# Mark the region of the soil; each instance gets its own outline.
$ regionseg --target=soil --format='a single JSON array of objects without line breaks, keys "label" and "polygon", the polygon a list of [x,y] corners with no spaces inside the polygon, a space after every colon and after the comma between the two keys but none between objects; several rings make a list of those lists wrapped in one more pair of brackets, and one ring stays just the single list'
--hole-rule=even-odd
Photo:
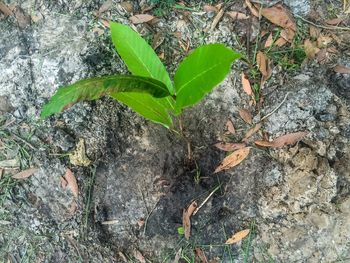
[{"label": "soil", "polygon": [[[333,73],[330,64],[306,63],[298,70],[289,73],[277,65],[263,91],[264,103],[255,107],[242,90],[240,73],[246,64],[237,61],[228,77],[200,103],[185,111],[182,118],[184,130],[182,136],[144,119],[116,101],[106,98],[97,101],[80,103],[62,113],[43,121],[39,119],[40,109],[59,87],[86,77],[128,72],[112,46],[108,29],[95,14],[106,1],[24,1],[4,1],[12,10],[13,16],[0,18],[0,150],[0,262],[142,262],[139,253],[149,262],[173,262],[181,250],[183,257],[177,262],[201,262],[185,258],[192,256],[194,249],[200,247],[212,262],[350,262],[350,113],[350,74]],[[192,49],[203,43],[220,42],[242,51],[237,39],[247,34],[246,26],[224,17],[212,32],[203,36],[203,30],[212,24],[213,14],[202,12],[204,3],[187,3],[197,10],[189,14],[183,10],[173,9],[160,17],[158,23],[133,26],[150,40],[158,31],[164,39],[155,52],[165,54],[164,62],[172,73],[185,54],[173,33],[181,31],[183,42],[188,40]],[[252,112],[256,124],[266,115],[262,129],[248,140],[250,155],[234,169],[212,174],[226,153],[213,146],[219,141],[241,141],[251,126],[240,119],[239,112],[242,107]],[[278,149],[258,148],[252,143],[266,134],[273,138],[297,131],[308,131],[308,135],[299,143]],[[340,8],[336,4],[311,1],[283,1],[296,15],[305,16],[315,11],[328,16],[331,8]],[[191,217],[191,237],[188,241],[178,232],[182,224],[182,212],[195,200],[200,204],[205,201],[197,214]],[[123,9],[119,1],[110,1],[111,5],[103,14],[104,18],[129,24],[128,18],[131,14]],[[84,142],[89,165],[72,165],[69,155],[80,141]],[[69,167],[78,181],[79,194],[76,198],[70,189],[62,186],[62,178]],[[229,236],[243,229],[251,229],[250,238],[229,246],[223,245]],[[37,173],[25,180],[13,180],[10,175],[30,167],[40,168]],[[331,63],[350,66],[348,42],[344,42],[342,55],[334,57]],[[225,124],[231,118],[236,130],[236,135],[226,135]],[[233,10],[244,10],[243,1],[236,1],[229,7]],[[134,13],[139,13],[145,1],[133,1]],[[350,39],[347,32],[343,31],[342,40]]]}]

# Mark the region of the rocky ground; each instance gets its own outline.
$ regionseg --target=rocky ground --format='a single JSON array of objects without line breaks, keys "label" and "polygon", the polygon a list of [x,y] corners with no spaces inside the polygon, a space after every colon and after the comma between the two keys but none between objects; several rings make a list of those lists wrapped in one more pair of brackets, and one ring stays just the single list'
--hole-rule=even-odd
[{"label": "rocky ground", "polygon": [[[242,61],[236,63],[231,73],[219,87],[196,106],[186,111],[183,117],[183,125],[187,140],[161,126],[145,120],[118,102],[105,98],[97,101],[80,103],[62,113],[43,121],[39,117],[41,108],[59,87],[87,77],[127,72],[125,66],[113,48],[106,19],[130,24],[129,17],[140,12],[147,2],[132,0],[131,5],[111,0],[107,6],[105,1],[4,1],[11,12],[8,17],[0,13],[0,216],[0,262],[205,262],[195,258],[195,249],[200,248],[211,262],[350,262],[350,113],[350,74],[334,73],[332,67],[337,64],[349,66],[350,31],[332,28],[328,31],[341,39],[336,47],[339,51],[325,63],[309,60],[292,70],[287,70],[275,60],[271,77],[260,94],[263,99],[255,107],[242,89],[240,73],[248,66]],[[133,25],[146,39],[154,40],[157,51],[171,73],[189,50],[203,43],[220,42],[247,54],[246,36],[254,33],[258,24],[237,22],[225,16],[208,32],[216,13],[202,11],[205,4],[216,6],[215,2],[187,1],[186,6],[190,9],[164,7],[161,3],[146,12],[159,16],[157,23]],[[248,140],[251,150],[249,155],[238,167],[216,174],[212,173],[226,154],[212,146],[220,140],[240,142],[252,126],[241,120],[239,112],[244,107],[253,114],[253,124],[263,120],[261,129]],[[301,31],[311,25],[303,19],[315,21],[314,12],[329,19],[345,11],[339,1],[283,1],[291,10]],[[258,147],[253,143],[267,134],[272,138],[298,131],[307,131],[308,135],[299,142],[279,149]],[[190,241],[177,232],[182,225],[182,211],[195,199],[200,203],[213,193],[193,218]],[[73,173],[79,187],[78,195],[61,184],[68,168]],[[250,229],[249,237],[233,245],[224,245],[228,237],[243,229]],[[39,168],[34,174],[25,180],[12,179],[12,175],[31,167]],[[225,1],[228,9],[249,13],[242,1]],[[226,135],[225,124],[229,118],[233,121],[237,134]],[[85,147],[75,162],[70,154],[80,145]],[[188,140],[192,150],[192,161],[188,155]],[[277,1],[256,1],[269,5]],[[347,19],[338,27],[346,27]]]}]

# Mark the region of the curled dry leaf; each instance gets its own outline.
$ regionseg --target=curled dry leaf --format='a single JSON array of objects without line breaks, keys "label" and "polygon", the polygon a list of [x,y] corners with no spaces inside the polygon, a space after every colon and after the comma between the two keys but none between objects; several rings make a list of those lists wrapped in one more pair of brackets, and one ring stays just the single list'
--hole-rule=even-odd
[{"label": "curled dry leaf", "polygon": [[219,172],[223,170],[226,170],[238,165],[239,164],[248,156],[250,151],[250,147],[246,147],[235,151],[225,158],[224,159],[214,172],[215,173]]},{"label": "curled dry leaf", "polygon": [[234,135],[236,132],[232,121],[230,120],[229,119],[226,123],[226,128],[229,134],[230,134]]},{"label": "curled dry leaf", "polygon": [[310,59],[311,59],[315,58],[316,54],[321,50],[316,46],[316,44],[312,42],[308,39],[307,38],[304,42],[304,50],[306,54],[306,56]]},{"label": "curled dry leaf", "polygon": [[191,227],[190,218],[197,207],[198,206],[196,201],[195,201],[190,204],[190,205],[187,209],[183,209],[183,221],[184,235],[186,239],[189,239],[190,235]]},{"label": "curled dry leaf", "polygon": [[129,18],[132,23],[135,24],[139,24],[148,22],[152,20],[153,18],[154,20],[154,16],[147,14],[139,14],[135,15]]},{"label": "curled dry leaf", "polygon": [[39,170],[36,168],[31,168],[26,170],[25,170],[18,173],[12,176],[12,178],[17,179],[25,179],[31,176],[36,172]]},{"label": "curled dry leaf", "polygon": [[75,197],[77,198],[79,193],[77,181],[74,175],[70,169],[68,168],[67,168],[65,173],[64,178],[65,179],[67,183],[67,187],[69,187]]},{"label": "curled dry leaf", "polygon": [[196,248],[195,251],[196,255],[199,259],[201,263],[208,263],[208,261],[205,254],[203,250],[199,248]]},{"label": "curled dry leaf", "polygon": [[234,20],[244,20],[249,18],[249,16],[248,16],[243,13],[242,13],[235,11],[230,11],[225,13],[232,18]]},{"label": "curled dry leaf", "polygon": [[138,250],[134,250],[134,257],[141,263],[146,263],[146,261],[144,257],[140,251]]},{"label": "curled dry leaf", "polygon": [[317,39],[317,47],[319,48],[323,48],[328,46],[333,40],[333,38],[329,36],[323,35],[321,34]]},{"label": "curled dry leaf", "polygon": [[264,45],[264,48],[268,48],[272,46],[273,42],[273,38],[272,33],[270,33]]},{"label": "curled dry leaf", "polygon": [[287,40],[282,37],[280,37],[276,40],[275,45],[279,47],[280,47],[286,44],[287,42]]},{"label": "curled dry leaf", "polygon": [[250,112],[248,110],[244,109],[240,109],[239,112],[240,117],[247,123],[250,124],[252,124],[252,116]]},{"label": "curled dry leaf", "polygon": [[336,18],[324,21],[329,25],[331,25],[336,26],[343,22],[345,19],[346,18],[343,18],[339,17],[341,18]]},{"label": "curled dry leaf", "polygon": [[333,69],[334,72],[344,74],[350,74],[350,68],[342,65],[336,65]]},{"label": "curled dry leaf", "polygon": [[243,141],[246,141],[248,139],[258,131],[262,127],[261,123],[259,123],[255,125],[256,126],[252,128],[250,129],[249,129],[244,138]]},{"label": "curled dry leaf", "polygon": [[267,64],[267,58],[263,52],[259,51],[257,54],[256,61],[257,61],[257,65],[262,75],[266,77],[267,75],[268,77]]},{"label": "curled dry leaf", "polygon": [[291,13],[284,7],[280,4],[270,7],[266,8],[262,8],[261,13],[264,17],[274,24],[286,29],[290,29],[294,31],[295,32],[297,28],[293,17]]},{"label": "curled dry leaf", "polygon": [[254,6],[253,5],[250,0],[245,0],[245,3],[248,8],[254,16],[259,17],[260,17],[259,12],[259,10]]},{"label": "curled dry leaf", "polygon": [[248,235],[250,231],[249,229],[245,229],[245,230],[240,231],[236,233],[224,243],[228,245],[236,243],[240,241]]},{"label": "curled dry leaf", "polygon": [[245,146],[246,148],[246,144],[244,143],[229,143],[219,142],[221,143],[216,143],[214,146],[219,149],[225,151],[233,151],[244,148]]},{"label": "curled dry leaf", "polygon": [[317,39],[319,36],[321,32],[321,30],[320,29],[316,27],[311,25],[309,29],[309,33],[311,38]]},{"label": "curled dry leaf", "polygon": [[249,80],[246,75],[245,75],[243,71],[241,74],[241,79],[244,92],[249,96],[251,96],[253,94],[251,86]]},{"label": "curled dry leaf", "polygon": [[308,132],[303,131],[305,132],[297,132],[288,134],[281,136],[270,142],[261,140],[255,141],[255,144],[260,145],[258,146],[269,147],[280,148],[286,145],[290,145],[294,144],[304,138],[308,133]]},{"label": "curled dry leaf", "polygon": [[219,11],[215,17],[210,27],[210,31],[213,31],[216,27],[218,23],[219,23],[222,18],[224,14],[224,10],[223,8],[220,10]]}]

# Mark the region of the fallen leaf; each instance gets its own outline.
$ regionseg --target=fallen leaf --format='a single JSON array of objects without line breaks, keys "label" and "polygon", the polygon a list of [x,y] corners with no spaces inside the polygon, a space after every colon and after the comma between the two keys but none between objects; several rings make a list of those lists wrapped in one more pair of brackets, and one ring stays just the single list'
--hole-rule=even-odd
[{"label": "fallen leaf", "polygon": [[252,118],[251,114],[248,110],[244,109],[240,109],[239,112],[240,117],[247,123],[250,124],[252,124]]},{"label": "fallen leaf", "polygon": [[245,75],[243,71],[241,74],[241,79],[244,92],[249,96],[251,96],[253,94],[251,86],[249,80],[246,75]]},{"label": "fallen leaf", "polygon": [[139,14],[135,15],[129,18],[132,23],[135,24],[139,24],[148,22],[155,18],[154,16],[147,14]]},{"label": "fallen leaf", "polygon": [[208,31],[213,31],[216,27],[219,22],[223,16],[224,14],[224,9],[221,9],[217,14],[214,19],[210,27],[210,30]]},{"label": "fallen leaf", "polygon": [[110,0],[108,0],[102,4],[97,13],[98,17],[99,16],[103,13],[107,11],[113,6],[113,2]]},{"label": "fallen leaf", "polygon": [[208,263],[208,261],[204,252],[204,251],[199,248],[195,248],[195,252],[197,256],[200,260],[200,262],[204,263]]},{"label": "fallen leaf", "polygon": [[249,129],[244,138],[243,141],[245,141],[257,132],[262,127],[261,123],[259,123],[254,126],[256,127],[254,127],[250,129]]},{"label": "fallen leaf", "polygon": [[240,231],[236,233],[224,243],[228,245],[236,243],[240,241],[248,235],[250,231],[249,229],[245,229],[245,230]]},{"label": "fallen leaf", "polygon": [[316,54],[321,50],[315,45],[317,44],[315,44],[308,39],[307,38],[304,42],[304,50],[306,54],[306,56],[310,59],[311,59],[315,58]]},{"label": "fallen leaf", "polygon": [[68,183],[64,177],[62,175],[60,178],[60,184],[62,188],[66,188],[68,184]]},{"label": "fallen leaf", "polygon": [[146,263],[146,261],[144,257],[140,251],[138,250],[134,250],[134,257],[141,263]]},{"label": "fallen leaf", "polygon": [[260,51],[258,51],[256,59],[257,63],[257,65],[259,69],[263,76],[267,76],[268,75],[267,68],[267,59],[264,53]]},{"label": "fallen leaf", "polygon": [[8,159],[10,160],[6,160],[0,161],[0,167],[3,168],[18,167],[20,166],[18,165],[20,165],[18,160],[16,159]]},{"label": "fallen leaf", "polygon": [[77,198],[79,193],[77,181],[74,175],[70,169],[68,168],[67,168],[65,173],[64,178],[67,182],[67,187],[70,188],[70,189],[75,197]]},{"label": "fallen leaf", "polygon": [[225,13],[230,16],[233,20],[244,20],[249,18],[249,16],[248,16],[243,13],[242,13],[235,11],[230,11]]},{"label": "fallen leaf", "polygon": [[215,173],[219,172],[223,170],[226,170],[238,165],[239,164],[248,156],[250,151],[250,147],[246,147],[235,151],[225,158],[224,159],[214,172]]},{"label": "fallen leaf", "polygon": [[310,37],[314,39],[317,39],[319,36],[321,32],[322,31],[318,28],[314,26],[310,26],[309,31]]},{"label": "fallen leaf", "polygon": [[279,47],[281,47],[287,43],[288,41],[282,37],[280,37],[275,41],[275,45]]},{"label": "fallen leaf", "polygon": [[323,49],[322,49],[317,53],[316,58],[317,62],[321,63],[319,64],[324,64],[327,60],[329,58],[329,54],[327,49],[325,48]]},{"label": "fallen leaf", "polygon": [[246,144],[244,143],[229,143],[219,142],[221,143],[216,143],[214,146],[219,149],[225,151],[233,151],[244,148],[245,146],[246,148]]},{"label": "fallen leaf", "polygon": [[204,5],[203,8],[204,11],[208,13],[209,12],[215,12],[215,13],[219,11],[217,7],[209,5]]},{"label": "fallen leaf", "polygon": [[344,18],[333,18],[335,19],[326,20],[325,22],[329,25],[337,26],[338,25],[344,21],[346,19]]},{"label": "fallen leaf", "polygon": [[39,170],[36,168],[31,168],[26,170],[25,170],[18,173],[12,176],[12,178],[17,179],[25,179],[31,176],[36,172]]},{"label": "fallen leaf", "polygon": [[256,7],[254,7],[250,1],[251,0],[245,0],[245,3],[246,5],[253,15],[260,18],[259,11]]},{"label": "fallen leaf", "polygon": [[264,48],[268,48],[272,46],[273,42],[273,38],[272,33],[270,33],[264,45]]},{"label": "fallen leaf", "polygon": [[296,143],[305,137],[308,133],[309,132],[294,132],[296,133],[292,133],[281,136],[277,138],[270,142],[268,141],[259,140],[255,141],[255,144],[260,145],[258,146],[269,147],[280,148],[286,145],[291,145]]},{"label": "fallen leaf", "polygon": [[283,29],[280,34],[280,37],[284,38],[286,41],[292,43],[295,35],[295,31],[294,31],[290,29]]},{"label": "fallen leaf", "polygon": [[131,2],[125,1],[126,2],[121,2],[120,4],[123,9],[129,13],[132,13],[133,11],[133,6]]},{"label": "fallen leaf", "polygon": [[8,8],[8,6],[1,1],[0,2],[0,10],[7,18],[7,16],[11,16],[13,15],[12,11]]},{"label": "fallen leaf", "polygon": [[297,28],[296,29],[296,24],[292,15],[289,11],[280,4],[270,7],[266,8],[262,8],[261,13],[264,17],[274,24],[280,26],[280,27],[293,30],[295,32]]},{"label": "fallen leaf", "polygon": [[183,221],[184,235],[186,239],[189,239],[190,235],[191,227],[190,218],[197,207],[198,206],[196,201],[195,201],[190,204],[190,205],[187,209],[183,209]]},{"label": "fallen leaf", "polygon": [[319,48],[323,48],[328,46],[333,40],[333,38],[329,36],[321,35],[317,38],[317,47]]},{"label": "fallen leaf", "polygon": [[336,65],[333,69],[334,72],[344,74],[350,74],[350,68],[342,65]]},{"label": "fallen leaf", "polygon": [[233,135],[236,133],[233,123],[231,120],[228,120],[226,123],[226,128],[229,133]]},{"label": "fallen leaf", "polygon": [[69,153],[70,162],[71,164],[79,166],[86,166],[90,165],[91,162],[86,155],[85,147],[85,143],[83,138],[80,138],[75,150],[70,154]]}]

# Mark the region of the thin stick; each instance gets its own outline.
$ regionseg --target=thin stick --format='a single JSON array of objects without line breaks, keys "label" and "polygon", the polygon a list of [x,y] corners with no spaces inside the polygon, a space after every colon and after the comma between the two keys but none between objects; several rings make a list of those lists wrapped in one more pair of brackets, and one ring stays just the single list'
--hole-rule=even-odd
[{"label": "thin stick", "polygon": [[261,118],[260,122],[261,122],[265,119],[269,117],[281,107],[286,100],[290,92],[287,92],[287,93],[281,103],[273,110],[269,113],[263,117]]},{"label": "thin stick", "polygon": [[16,137],[14,138],[22,142],[28,146],[33,150],[37,150],[37,148],[30,143],[28,142],[24,139],[13,133],[11,133],[13,137]]},{"label": "thin stick", "polygon": [[220,185],[216,187],[208,196],[195,210],[192,215],[195,215],[205,204],[210,198],[221,186],[222,185]]},{"label": "thin stick", "polygon": [[299,18],[305,22],[310,24],[316,27],[325,29],[334,30],[343,30],[350,31],[350,27],[346,27],[330,26],[325,26],[316,24],[306,19],[301,16],[297,15],[294,15]]},{"label": "thin stick", "polygon": [[144,231],[143,230],[143,235],[145,235],[148,221],[151,215],[157,206],[160,200],[157,201],[157,202],[148,214],[145,220]]}]

